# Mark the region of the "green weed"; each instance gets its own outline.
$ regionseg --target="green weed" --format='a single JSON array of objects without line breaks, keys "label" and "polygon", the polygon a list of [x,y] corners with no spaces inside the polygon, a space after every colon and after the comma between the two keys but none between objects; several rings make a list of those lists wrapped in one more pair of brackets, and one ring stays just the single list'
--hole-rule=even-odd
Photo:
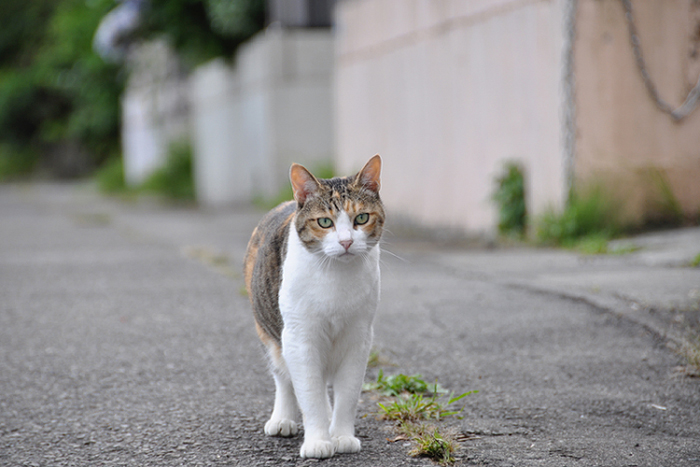
[{"label": "green weed", "polygon": [[496,179],[496,190],[492,198],[498,207],[499,220],[498,225],[499,232],[504,235],[514,235],[520,237],[524,236],[527,219],[527,214],[525,196],[525,190],[523,170],[520,165],[514,162],[509,162],[504,165],[503,171],[500,176]]},{"label": "green weed", "polygon": [[678,351],[680,354],[694,370],[700,374],[700,339],[696,338],[694,342],[688,342],[684,343]]},{"label": "green weed", "polygon": [[399,431],[416,443],[415,446],[408,454],[415,457],[427,457],[443,465],[452,464],[455,460],[453,454],[457,448],[456,442],[448,435],[441,433],[437,427],[431,425],[408,423],[404,423],[399,427]]},{"label": "green weed", "polygon": [[402,374],[385,377],[380,371],[376,382],[364,385],[364,390],[376,390],[387,396],[391,397],[391,403],[378,403],[380,418],[397,422],[396,429],[401,435],[397,439],[410,439],[414,444],[414,448],[408,453],[412,456],[425,456],[443,465],[451,464],[455,460],[453,454],[457,448],[457,444],[451,436],[440,432],[436,425],[426,425],[421,421],[428,420],[434,420],[439,421],[447,417],[456,415],[461,412],[462,408],[455,410],[449,407],[468,395],[474,394],[479,391],[469,391],[457,396],[452,393],[449,397],[441,395],[447,392],[436,382],[429,386],[420,375],[407,376]]},{"label": "green weed", "polygon": [[584,195],[573,194],[563,212],[559,213],[552,210],[547,211],[537,222],[537,238],[541,243],[570,248],[574,248],[581,243],[588,251],[607,250],[607,241],[620,232],[621,227],[617,219],[617,208],[600,187],[586,191]]},{"label": "green weed", "polygon": [[692,267],[700,267],[700,253],[698,253],[691,262],[690,265]]},{"label": "green weed", "polygon": [[446,403],[440,400],[437,394],[427,397],[422,394],[411,394],[407,396],[399,396],[394,399],[392,403],[386,405],[377,403],[383,413],[380,413],[381,417],[388,420],[393,420],[403,422],[409,422],[432,419],[439,420],[442,418],[458,414],[462,409],[449,411],[447,407],[468,395],[475,393],[479,391],[470,391],[457,396],[450,396]]},{"label": "green weed", "polygon": [[591,255],[600,254],[604,254],[609,252],[608,246],[609,238],[606,234],[593,234],[577,240],[573,244],[573,248],[582,253]]},{"label": "green weed", "polygon": [[638,251],[640,247],[632,243],[626,243],[615,245],[611,245],[610,239],[609,235],[604,234],[592,234],[581,238],[571,243],[570,248],[574,249],[583,254],[592,255],[604,254],[615,255],[624,255]]},{"label": "green weed", "polygon": [[362,386],[364,390],[376,390],[386,396],[397,396],[403,393],[409,393],[413,394],[420,393],[425,393],[429,391],[431,387],[440,392],[447,392],[437,385],[429,386],[422,378],[419,374],[409,376],[402,374],[393,375],[385,377],[383,370],[379,370],[377,381],[373,383],[366,383]]}]

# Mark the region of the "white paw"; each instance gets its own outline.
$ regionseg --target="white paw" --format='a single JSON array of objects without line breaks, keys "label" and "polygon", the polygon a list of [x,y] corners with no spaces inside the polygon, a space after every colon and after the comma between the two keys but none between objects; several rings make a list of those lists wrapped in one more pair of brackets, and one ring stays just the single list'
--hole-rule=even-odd
[{"label": "white paw", "polygon": [[296,422],[292,420],[286,419],[282,419],[280,420],[271,418],[265,425],[264,430],[266,435],[271,436],[275,436],[288,437],[296,435],[298,432],[298,427]]},{"label": "white paw", "polygon": [[305,440],[300,450],[300,456],[303,458],[327,458],[332,457],[336,451],[336,445],[331,441],[315,439]]},{"label": "white paw", "polygon": [[355,453],[361,451],[361,444],[360,440],[353,436],[347,435],[341,435],[332,439],[336,448],[337,453]]}]

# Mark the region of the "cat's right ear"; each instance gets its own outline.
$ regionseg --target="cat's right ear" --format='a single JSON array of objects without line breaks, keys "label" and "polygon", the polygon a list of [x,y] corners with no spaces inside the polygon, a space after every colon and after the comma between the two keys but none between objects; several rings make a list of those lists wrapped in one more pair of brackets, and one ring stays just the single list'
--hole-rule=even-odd
[{"label": "cat's right ear", "polygon": [[290,169],[290,179],[292,186],[295,199],[300,206],[304,204],[307,198],[317,192],[319,188],[319,183],[313,175],[304,167],[298,164],[293,163]]},{"label": "cat's right ear", "polygon": [[376,193],[379,192],[381,184],[380,180],[381,166],[381,158],[378,153],[370,159],[356,177],[356,183],[358,183],[362,186]]}]

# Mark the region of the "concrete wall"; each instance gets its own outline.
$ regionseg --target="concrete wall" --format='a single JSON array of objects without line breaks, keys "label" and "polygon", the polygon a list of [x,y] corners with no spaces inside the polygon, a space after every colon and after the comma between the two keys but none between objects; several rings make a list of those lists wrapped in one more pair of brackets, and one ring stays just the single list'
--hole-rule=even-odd
[{"label": "concrete wall", "polygon": [[561,129],[563,32],[562,1],[512,0],[357,0],[340,2],[337,9],[337,66],[336,70],[337,164],[343,173],[358,169],[372,154],[380,153],[385,160],[382,195],[393,216],[407,217],[429,226],[454,227],[480,233],[494,229],[496,211],[490,200],[496,175],[506,159],[520,159],[526,168],[528,206],[535,214],[550,205],[561,206],[565,191]]},{"label": "concrete wall", "polygon": [[334,142],[332,96],[333,40],[329,30],[303,30],[269,29],[239,49],[234,69],[219,61],[200,67],[192,77],[193,137],[196,182],[198,199],[206,204],[216,204],[247,201],[256,196],[273,198],[288,184],[288,170],[293,161],[312,167],[332,160]]},{"label": "concrete wall", "polygon": [[250,198],[253,185],[251,175],[253,160],[244,153],[250,146],[250,134],[245,130],[240,95],[240,79],[229,65],[223,60],[216,60],[197,69],[190,80],[192,103],[192,144],[195,157],[194,164],[195,185],[197,198],[206,204],[219,204],[237,200],[246,200]]},{"label": "concrete wall", "polygon": [[[665,181],[687,215],[700,212],[700,109],[684,120],[676,122],[657,108],[646,89],[634,59],[623,8],[618,0],[579,0],[577,19],[578,36],[575,52],[577,127],[576,175],[578,184],[604,183],[624,202],[629,219],[635,221],[658,215],[659,203],[663,204],[661,176]],[[700,75],[700,4],[685,0],[647,0],[632,2],[635,20],[643,53],[651,77],[661,97],[675,107],[682,103]]]}]

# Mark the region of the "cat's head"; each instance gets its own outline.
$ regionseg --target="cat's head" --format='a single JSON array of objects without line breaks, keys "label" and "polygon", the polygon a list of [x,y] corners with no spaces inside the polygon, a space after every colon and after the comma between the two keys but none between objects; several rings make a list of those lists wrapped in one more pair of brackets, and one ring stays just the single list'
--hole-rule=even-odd
[{"label": "cat's head", "polygon": [[299,237],[304,245],[309,251],[322,253],[331,258],[347,261],[363,256],[378,244],[382,234],[385,215],[382,203],[379,196],[381,163],[380,155],[375,155],[367,163],[362,170],[354,176],[328,179],[318,179],[301,165],[293,164],[290,171],[290,177],[297,206],[295,225]]}]

